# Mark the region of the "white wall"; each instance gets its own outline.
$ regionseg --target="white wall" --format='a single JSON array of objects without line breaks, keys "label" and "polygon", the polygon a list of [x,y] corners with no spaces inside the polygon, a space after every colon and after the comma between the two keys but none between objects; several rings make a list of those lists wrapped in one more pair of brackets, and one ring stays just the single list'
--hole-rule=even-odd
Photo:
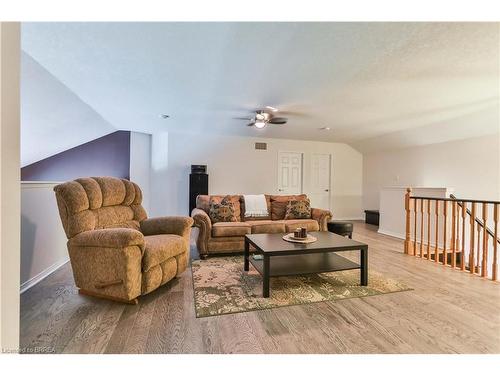
[{"label": "white wall", "polygon": [[172,183],[169,178],[168,174],[169,150],[169,132],[157,132],[152,134],[151,143],[151,164],[150,179],[151,177],[150,188],[151,197],[150,200],[150,209],[148,213],[150,217],[163,216],[172,211],[168,209],[170,202],[167,193],[169,187]]},{"label": "white wall", "polygon": [[[209,194],[268,193],[278,194],[277,187],[278,151],[296,151],[304,153],[304,192],[307,193],[309,188],[309,166],[311,153],[330,153],[332,157],[332,185],[331,208],[336,218],[358,218],[362,216],[361,206],[362,184],[362,154],[345,144],[308,141],[287,140],[201,134],[184,134],[169,132],[168,137],[168,167],[162,190],[155,193],[154,200],[166,202],[166,214],[188,215],[188,181],[191,164],[207,164],[209,176]],[[267,151],[254,150],[254,142],[267,142]]]},{"label": "white wall", "polygon": [[10,351],[19,348],[19,326],[20,300],[19,295],[20,231],[20,92],[19,84],[20,74],[20,23],[0,23],[0,348]]},{"label": "white wall", "polygon": [[67,240],[62,225],[53,188],[58,183],[44,182],[21,182],[21,268],[20,287],[22,293],[68,261],[68,254],[66,244]]},{"label": "white wall", "polygon": [[500,200],[500,142],[498,134],[456,141],[382,152],[363,154],[363,209],[379,209],[379,193],[381,188],[390,186],[431,187],[444,187],[453,188],[457,197],[475,199]]},{"label": "white wall", "polygon": [[150,209],[151,179],[151,135],[149,134],[134,132],[130,132],[130,180],[138,184],[143,192],[143,206],[148,213]]},{"label": "white wall", "polygon": [[[381,189],[380,196],[380,223],[378,233],[384,234],[400,238],[405,240],[406,228],[406,218],[405,203],[406,187],[389,187]],[[421,187],[419,188],[412,188],[411,195],[414,196],[424,197],[447,198],[450,194],[454,193],[454,189],[449,189],[445,187],[441,188],[429,188]],[[431,212],[433,213],[430,218],[431,220],[431,239],[435,239],[435,227],[436,221],[434,213],[435,207],[435,202],[431,202]],[[447,238],[451,239],[451,223],[449,223],[447,233]],[[420,218],[417,221],[417,233],[420,233],[421,225]],[[425,238],[427,238],[427,220],[423,226]],[[442,214],[439,219],[440,226],[442,229],[443,223]],[[421,210],[421,202],[417,207],[420,216]],[[441,215],[443,211],[443,204],[439,203],[441,210]],[[448,216],[448,222],[451,222],[451,212]],[[427,212],[427,202],[425,202],[424,210]],[[448,205],[448,211],[451,211],[451,205]],[[439,244],[442,248],[442,241],[440,240]],[[412,214],[411,221],[415,220]],[[441,228],[441,235],[443,232]]]}]

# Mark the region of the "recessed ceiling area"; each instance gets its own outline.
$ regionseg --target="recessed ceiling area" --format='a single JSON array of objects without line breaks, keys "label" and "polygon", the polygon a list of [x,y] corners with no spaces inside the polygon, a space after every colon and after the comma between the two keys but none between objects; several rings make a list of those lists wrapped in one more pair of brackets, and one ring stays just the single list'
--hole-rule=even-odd
[{"label": "recessed ceiling area", "polygon": [[[102,121],[116,128],[135,131],[210,132],[217,134],[344,142],[363,152],[441,142],[499,132],[499,67],[500,31],[498,23],[22,23],[22,46],[24,53],[39,64],[102,117]],[[289,123],[257,129],[235,119],[266,105],[300,114],[287,116]]]}]

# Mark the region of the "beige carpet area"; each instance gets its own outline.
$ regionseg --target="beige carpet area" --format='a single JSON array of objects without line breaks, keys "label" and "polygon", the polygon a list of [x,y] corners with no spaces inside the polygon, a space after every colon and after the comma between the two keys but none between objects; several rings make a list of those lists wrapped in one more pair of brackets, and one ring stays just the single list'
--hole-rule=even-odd
[{"label": "beige carpet area", "polygon": [[248,273],[243,271],[243,256],[224,256],[192,261],[192,271],[196,314],[197,318],[301,304],[370,296],[412,290],[396,280],[390,279],[375,271],[369,271],[369,285],[364,287],[359,285],[359,270],[351,270],[310,275],[283,277],[272,277],[270,283],[270,298],[262,298],[262,279],[260,275],[251,265]]}]

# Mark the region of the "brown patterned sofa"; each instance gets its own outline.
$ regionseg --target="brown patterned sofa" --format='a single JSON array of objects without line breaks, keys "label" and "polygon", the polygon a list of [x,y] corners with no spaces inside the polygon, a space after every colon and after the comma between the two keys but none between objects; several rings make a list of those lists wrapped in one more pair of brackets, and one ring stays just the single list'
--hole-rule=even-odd
[{"label": "brown patterned sofa", "polygon": [[230,195],[231,201],[235,208],[235,214],[240,221],[234,222],[221,222],[213,223],[209,216],[210,200],[221,201],[225,196],[219,195],[198,195],[195,207],[190,215],[194,220],[195,226],[199,228],[199,233],[196,244],[201,258],[206,258],[209,254],[241,252],[244,250],[244,235],[254,233],[283,233],[292,232],[298,227],[305,227],[310,231],[327,231],[327,222],[331,219],[332,215],[330,211],[316,208],[311,208],[311,219],[284,220],[287,203],[293,199],[306,199],[307,195],[265,195],[268,208],[269,217],[251,218],[245,217],[245,207],[243,195]]},{"label": "brown patterned sofa", "polygon": [[193,219],[186,217],[170,217],[148,218],[142,204],[142,192],[136,184],[127,180],[110,177],[82,178],[57,185],[54,189],[63,226],[68,239],[67,245],[76,286],[80,293],[130,303],[137,303],[137,296],[149,293],[180,274],[186,269],[189,259],[189,239]]}]

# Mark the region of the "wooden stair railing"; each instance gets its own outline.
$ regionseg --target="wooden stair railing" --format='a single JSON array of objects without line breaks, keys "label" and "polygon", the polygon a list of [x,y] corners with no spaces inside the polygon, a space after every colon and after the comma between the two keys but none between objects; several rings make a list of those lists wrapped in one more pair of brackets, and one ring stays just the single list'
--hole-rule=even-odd
[{"label": "wooden stair railing", "polygon": [[[416,256],[456,269],[469,272],[485,278],[490,278],[494,281],[498,280],[498,249],[500,242],[498,226],[500,211],[500,202],[457,198],[453,194],[448,198],[442,198],[411,196],[411,188],[408,188],[405,197],[406,223],[404,253]],[[493,225],[493,229],[488,228],[488,220],[490,211],[492,213],[490,221]]]},{"label": "wooden stair railing", "polygon": [[[486,230],[490,236],[494,238],[497,237],[497,241],[500,245],[500,237],[499,239],[497,235],[496,237],[493,230],[492,230],[488,227],[486,227]],[[455,196],[452,194],[450,194],[450,199],[455,200],[458,205],[458,206],[463,207],[463,206],[459,199]],[[478,218],[476,216],[475,220],[477,224],[483,228],[484,228],[484,222]],[[466,207],[465,213],[470,216],[471,216],[471,211],[467,208]],[[494,203],[492,204],[496,203],[491,201],[488,203]]]}]

